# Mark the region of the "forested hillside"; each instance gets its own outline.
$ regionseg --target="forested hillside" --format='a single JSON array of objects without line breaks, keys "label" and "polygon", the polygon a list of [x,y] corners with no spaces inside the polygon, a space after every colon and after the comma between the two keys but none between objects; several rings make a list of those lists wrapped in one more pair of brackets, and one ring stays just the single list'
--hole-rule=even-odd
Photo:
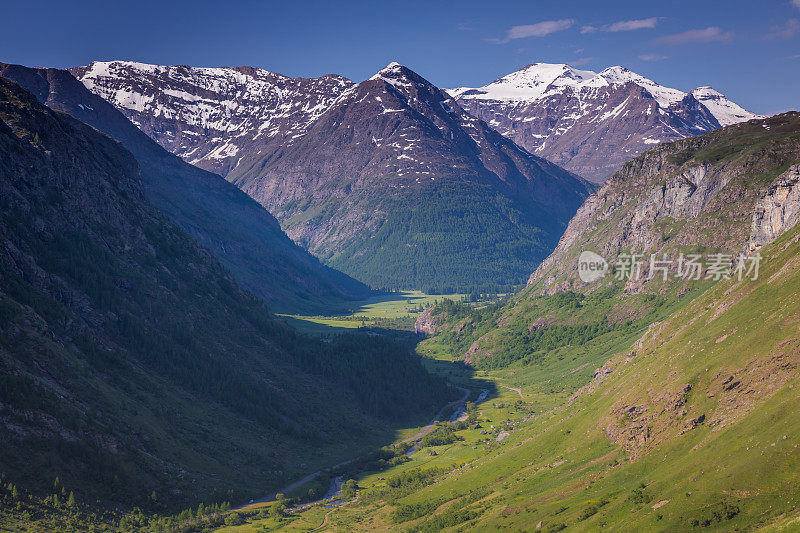
[{"label": "forested hillside", "polygon": [[450,397],[442,381],[428,376],[413,353],[378,336],[347,336],[328,342],[302,337],[269,314],[262,301],[240,289],[212,255],[148,203],[136,159],[112,139],[62,113],[48,109],[19,86],[0,77],[0,429],[0,466],[7,479],[36,494],[50,494],[55,477],[81,501],[129,508],[137,504],[159,513],[200,501],[239,500],[263,495],[300,475],[392,438],[391,424],[426,418]]}]

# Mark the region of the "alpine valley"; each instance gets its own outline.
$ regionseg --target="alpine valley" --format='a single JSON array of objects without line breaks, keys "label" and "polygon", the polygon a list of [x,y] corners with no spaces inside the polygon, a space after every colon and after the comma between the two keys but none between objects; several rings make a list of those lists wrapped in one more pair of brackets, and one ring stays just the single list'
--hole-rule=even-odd
[{"label": "alpine valley", "polygon": [[[0,36],[15,60],[77,68],[49,68],[0,63],[0,531],[137,533],[394,532],[799,531],[800,521],[800,113],[784,104],[797,34],[796,3],[785,1],[737,26],[679,27],[683,19],[704,20],[710,10],[699,4],[664,17],[595,22],[589,13],[618,11],[616,3],[578,9],[540,2],[535,11],[576,13],[509,27],[504,8],[475,10],[466,2],[442,25],[434,12],[376,3],[352,21],[350,5],[238,3],[233,10],[175,1],[147,11],[140,5],[62,8],[45,0],[35,21],[11,19]],[[594,42],[593,56],[647,62],[651,76],[687,90],[669,88],[620,66],[587,71],[562,63],[533,63],[480,87],[439,88],[430,80],[486,82],[487,60],[501,73],[514,69],[508,56],[584,57],[578,42]],[[154,62],[239,59],[261,65],[265,51],[289,72],[321,72],[303,61],[326,61],[358,76],[291,77],[255,67],[168,66],[132,61],[90,61],[130,49]],[[397,62],[351,66],[389,47],[427,69],[426,77]],[[712,82],[757,112],[750,112],[707,85]],[[743,79],[744,64],[765,78]],[[484,39],[464,42],[502,20]],[[288,15],[301,13],[302,33]],[[762,102],[766,86],[778,103]],[[407,43],[392,39],[399,27]]]}]

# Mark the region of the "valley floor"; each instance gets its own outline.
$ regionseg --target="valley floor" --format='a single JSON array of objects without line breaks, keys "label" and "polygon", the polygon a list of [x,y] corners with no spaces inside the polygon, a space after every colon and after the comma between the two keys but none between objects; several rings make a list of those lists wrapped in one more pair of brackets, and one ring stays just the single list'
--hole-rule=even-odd
[{"label": "valley floor", "polygon": [[431,295],[415,289],[393,293],[386,293],[350,303],[351,312],[347,315],[327,316],[292,315],[288,314],[280,315],[284,320],[299,331],[309,334],[317,335],[334,334],[358,328],[379,328],[383,330],[392,329],[404,331],[414,331],[414,322],[424,309],[431,306],[444,299],[460,300],[464,294]]},{"label": "valley floor", "polygon": [[354,480],[348,495],[282,514],[270,513],[270,505],[228,517],[223,532],[274,531],[487,531],[503,529],[514,531],[796,531],[800,522],[800,482],[797,477],[800,460],[800,422],[796,416],[800,387],[800,342],[797,337],[800,309],[796,296],[800,289],[800,230],[794,230],[767,250],[767,267],[758,282],[723,281],[651,327],[600,346],[562,351],[559,356],[530,365],[515,364],[498,371],[475,371],[456,361],[433,337],[417,346],[429,369],[477,395],[482,388],[490,390],[487,400],[471,409],[468,421],[439,427],[432,438],[418,442],[405,461],[382,467],[348,471],[343,475]]}]

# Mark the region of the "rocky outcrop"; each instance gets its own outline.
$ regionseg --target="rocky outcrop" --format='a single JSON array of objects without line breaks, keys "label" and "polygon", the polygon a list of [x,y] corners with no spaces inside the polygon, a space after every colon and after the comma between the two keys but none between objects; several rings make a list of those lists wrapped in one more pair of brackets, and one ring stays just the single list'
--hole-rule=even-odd
[{"label": "rocky outcrop", "polygon": [[433,308],[426,308],[417,318],[414,325],[415,331],[418,335],[435,335],[439,330],[440,325],[444,322],[442,315],[433,315],[432,312]]},{"label": "rocky outcrop", "polygon": [[757,201],[754,211],[748,248],[751,254],[765,245],[773,241],[788,229],[800,222],[800,165],[794,165],[776,179],[762,198]]},{"label": "rocky outcrop", "polygon": [[[705,135],[655,147],[627,164],[586,201],[569,224],[554,253],[542,262],[528,281],[544,292],[551,293],[566,290],[590,290],[608,284],[610,276],[588,285],[578,278],[577,259],[582,250],[591,250],[613,264],[622,251],[643,254],[640,280],[626,283],[627,292],[638,292],[648,283],[650,254],[667,254],[675,261],[679,253],[694,249],[705,253],[722,252],[733,255],[762,246],[796,223],[800,217],[798,166],[792,166],[772,183],[764,181],[763,177],[800,160],[800,144],[787,139],[787,135],[800,130],[800,113],[792,112],[772,118],[729,126]],[[739,141],[749,135],[763,144]]]}]

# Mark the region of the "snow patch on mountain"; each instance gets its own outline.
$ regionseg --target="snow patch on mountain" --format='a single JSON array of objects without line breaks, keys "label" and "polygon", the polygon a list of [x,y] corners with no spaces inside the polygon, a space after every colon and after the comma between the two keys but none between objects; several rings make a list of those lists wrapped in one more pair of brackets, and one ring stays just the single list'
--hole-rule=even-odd
[{"label": "snow patch on mountain", "polygon": [[480,98],[511,101],[520,99],[531,100],[536,100],[542,97],[550,88],[563,87],[574,87],[596,76],[595,72],[579,70],[565,64],[534,63],[520,70],[504,76],[485,86],[477,89],[463,87],[449,91],[453,97]]},{"label": "snow patch on mountain", "polygon": [[598,73],[588,70],[579,70],[567,64],[534,63],[500,78],[485,86],[477,88],[462,87],[447,90],[455,99],[470,100],[490,100],[514,102],[534,103],[556,93],[569,91],[574,94],[587,94],[591,89],[633,83],[647,90],[663,109],[679,104],[689,93],[705,105],[722,126],[761,117],[728,100],[721,94],[709,87],[700,87],[688,93],[661,85],[622,66],[609,67]]},{"label": "snow patch on mountain", "polygon": [[192,163],[225,175],[238,164],[241,153],[256,151],[271,142],[291,143],[304,135],[311,123],[329,108],[338,97],[356,84],[342,76],[328,75],[317,78],[294,78],[254,67],[198,67],[153,65],[130,61],[107,61],[71,69],[72,73],[90,90],[116,106],[133,122],[165,148]]},{"label": "snow patch on mountain", "polygon": [[695,88],[691,93],[697,100],[707,107],[716,118],[722,126],[725,126],[749,120],[756,119],[767,118],[765,116],[756,114],[746,110],[737,104],[729,100],[721,93],[709,86]]}]

